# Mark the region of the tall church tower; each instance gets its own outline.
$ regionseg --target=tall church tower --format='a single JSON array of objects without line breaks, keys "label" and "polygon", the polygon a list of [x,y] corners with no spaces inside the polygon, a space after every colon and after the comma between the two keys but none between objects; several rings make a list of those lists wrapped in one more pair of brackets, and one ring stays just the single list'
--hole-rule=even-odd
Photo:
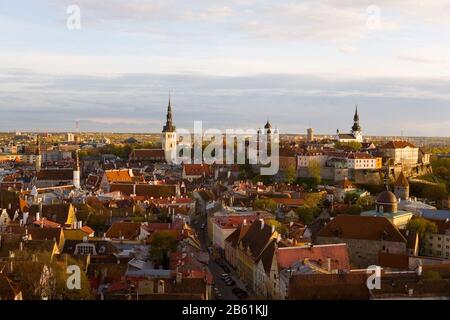
[{"label": "tall church tower", "polygon": [[164,149],[166,161],[169,163],[172,163],[176,155],[176,148],[177,148],[176,144],[177,140],[176,135],[176,128],[173,124],[172,110],[171,105],[171,100],[170,95],[167,110],[166,123],[163,128],[162,133],[162,148]]},{"label": "tall church tower", "polygon": [[40,172],[41,170],[42,162],[42,158],[40,144],[40,140],[39,135],[37,135],[37,139],[35,153],[35,168],[36,172]]},{"label": "tall church tower", "polygon": [[362,129],[359,122],[358,106],[356,106],[356,108],[354,118],[354,123],[352,127],[352,133],[355,137],[355,139],[359,142],[363,142]]},{"label": "tall church tower", "polygon": [[80,189],[81,187],[81,177],[80,170],[79,157],[78,150],[76,150],[75,161],[73,171],[73,184],[75,188]]}]

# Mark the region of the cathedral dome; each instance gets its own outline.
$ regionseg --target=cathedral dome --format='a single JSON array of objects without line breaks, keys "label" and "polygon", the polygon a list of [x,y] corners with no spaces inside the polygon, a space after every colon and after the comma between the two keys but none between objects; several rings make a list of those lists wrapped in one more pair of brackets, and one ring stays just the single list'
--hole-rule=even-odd
[{"label": "cathedral dome", "polygon": [[381,213],[397,213],[398,209],[398,202],[397,198],[393,192],[389,191],[383,191],[378,197],[376,201],[376,207],[378,212]]},{"label": "cathedral dome", "polygon": [[397,199],[395,195],[395,194],[390,191],[383,191],[378,197],[376,201],[377,203],[384,204],[388,204],[397,203]]},{"label": "cathedral dome", "polygon": [[263,127],[266,129],[271,129],[272,127],[269,121],[267,121],[266,125]]}]

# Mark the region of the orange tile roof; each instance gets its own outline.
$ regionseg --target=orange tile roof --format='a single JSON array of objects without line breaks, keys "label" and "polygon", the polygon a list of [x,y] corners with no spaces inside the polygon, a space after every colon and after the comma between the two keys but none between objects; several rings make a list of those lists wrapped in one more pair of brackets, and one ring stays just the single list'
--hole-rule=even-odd
[{"label": "orange tile roof", "polygon": [[119,182],[117,181],[124,182],[131,182],[133,181],[133,177],[130,175],[130,171],[126,169],[127,170],[109,170],[105,171],[105,174],[109,182]]}]

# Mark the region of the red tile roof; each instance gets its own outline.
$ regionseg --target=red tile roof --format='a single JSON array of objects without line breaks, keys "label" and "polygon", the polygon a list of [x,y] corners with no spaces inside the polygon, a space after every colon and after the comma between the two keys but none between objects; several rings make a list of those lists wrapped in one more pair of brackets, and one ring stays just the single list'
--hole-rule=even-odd
[{"label": "red tile roof", "polygon": [[318,237],[327,237],[345,239],[353,239],[366,240],[381,241],[384,237],[385,241],[398,242],[402,242],[406,244],[407,241],[398,229],[394,226],[390,220],[385,217],[373,217],[363,216],[343,215],[339,215],[318,232]]},{"label": "red tile roof", "polygon": [[140,223],[126,222],[116,222],[108,229],[106,233],[106,237],[114,239],[118,239],[122,237],[127,240],[134,240],[139,236],[140,232],[141,225]]},{"label": "red tile roof", "polygon": [[380,147],[383,149],[403,149],[407,147],[413,148],[417,148],[416,146],[406,141],[391,141],[387,143],[384,145]]},{"label": "red tile roof", "polygon": [[184,164],[183,168],[184,168],[185,175],[190,176],[198,176],[207,175],[211,174],[211,166],[207,164]]},{"label": "red tile roof", "polygon": [[165,159],[165,153],[163,149],[136,149],[131,152],[130,156],[130,160],[158,160]]},{"label": "red tile roof", "polygon": [[314,246],[278,248],[276,252],[278,264],[279,264],[280,268],[285,269],[291,267],[294,263],[302,261],[306,259],[317,261],[322,261],[325,266],[329,257],[331,260],[331,266],[333,270],[350,270],[350,264],[347,245],[345,244],[336,244],[332,245],[320,245]]}]

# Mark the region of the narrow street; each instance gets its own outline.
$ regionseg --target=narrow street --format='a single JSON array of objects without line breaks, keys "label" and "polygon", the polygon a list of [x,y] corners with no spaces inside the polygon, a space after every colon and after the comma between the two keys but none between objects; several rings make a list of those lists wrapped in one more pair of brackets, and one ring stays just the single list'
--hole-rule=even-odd
[{"label": "narrow street", "polygon": [[[214,280],[214,287],[218,288],[223,300],[238,300],[236,296],[233,294],[232,290],[237,287],[245,289],[244,285],[232,268],[229,265],[230,271],[231,269],[230,275],[232,279],[236,282],[236,285],[228,287],[225,282],[221,279],[221,275],[225,273],[221,266],[218,265],[215,261],[215,257],[210,252],[209,268],[213,276]],[[193,225],[198,233],[200,242],[203,250],[209,252],[208,247],[209,242],[207,232],[206,222],[206,218],[203,216],[198,219],[196,224]],[[204,224],[206,228],[201,228]]]}]

